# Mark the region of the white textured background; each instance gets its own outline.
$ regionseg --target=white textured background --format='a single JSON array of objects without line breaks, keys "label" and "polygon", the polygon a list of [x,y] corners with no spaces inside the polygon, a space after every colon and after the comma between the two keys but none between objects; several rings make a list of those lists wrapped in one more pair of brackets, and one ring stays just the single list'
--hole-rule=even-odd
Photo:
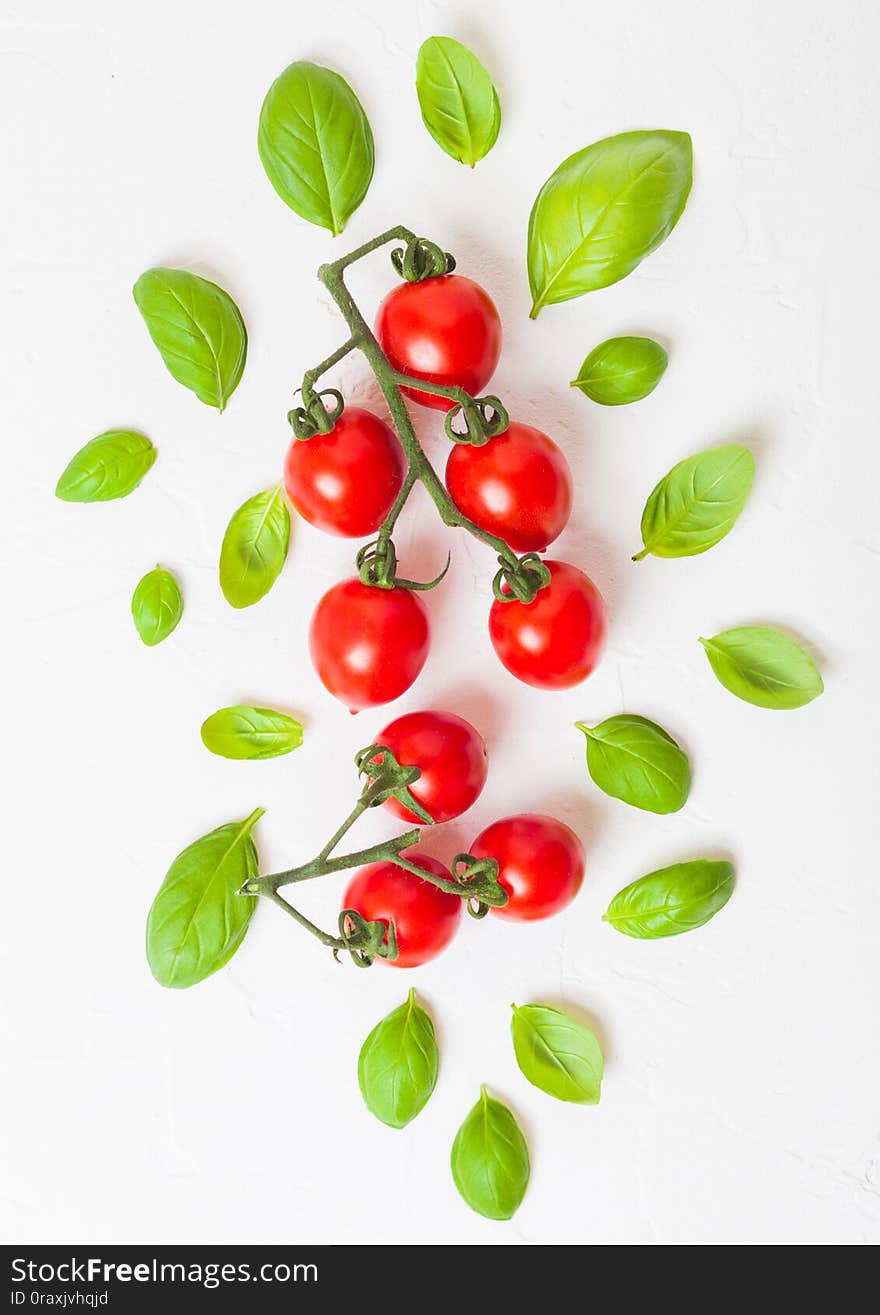
[{"label": "white textured background", "polygon": [[[2,21],[3,508],[4,1028],[2,1227],[4,1241],[856,1243],[880,1241],[877,814],[878,464],[876,306],[879,293],[876,57],[879,12],[869,0],[636,3],[303,3],[157,0],[149,6],[5,0]],[[440,527],[423,501],[409,509],[398,539],[407,575],[434,571],[455,539],[449,581],[428,598],[436,633],[427,670],[398,706],[353,718],[324,692],[307,661],[305,631],[315,599],[350,567],[353,546],[296,526],[287,570],[266,601],[241,614],[226,606],[217,584],[218,543],[233,508],[279,478],[291,392],[304,368],[336,346],[344,327],[313,277],[318,263],[398,221],[438,239],[493,293],[505,320],[506,346],[495,384],[517,418],[542,425],[563,445],[577,477],[577,511],[557,550],[592,573],[611,605],[611,649],[589,684],[558,696],[528,690],[500,670],[485,635],[490,556]],[[585,838],[589,879],[568,914],[532,928],[469,922],[447,955],[414,974],[340,966],[267,906],[230,967],[190,992],[163,992],[149,976],[142,947],[145,912],[172,856],[199,834],[265,805],[256,837],[267,871],[308,857],[349,804],[353,755],[394,713],[435,704],[472,717],[491,742],[490,784],[470,816],[430,838],[429,850],[447,859],[494,817],[531,807],[559,814]],[[533,194],[563,157],[598,137],[639,126],[689,129],[697,154],[693,197],[672,239],[624,284],[529,318],[523,239]],[[265,179],[254,147],[258,109],[273,76],[300,56],[332,64],[356,86],[375,128],[378,166],[368,198],[337,243],[288,212]],[[129,295],[134,278],[151,264],[178,264],[219,280],[237,298],[250,332],[248,369],[222,417],[169,379]],[[669,465],[701,447],[733,438],[753,446],[759,471],[750,505],[729,540],[701,558],[631,564],[644,497]],[[590,784],[574,722],[625,710],[658,718],[692,753],[695,787],[683,813],[661,820],[605,798]],[[421,126],[412,81],[419,42],[437,32],[468,41],[494,73],[503,104],[503,135],[474,173],[445,158]],[[442,1050],[442,1078],[428,1108],[403,1134],[384,1129],[362,1109],[354,1069],[361,1038],[413,981],[432,1010]],[[828,692],[803,711],[773,714],[737,701],[716,684],[695,637],[756,620],[790,626],[820,655]],[[514,1222],[497,1226],[474,1217],[457,1198],[446,1163],[453,1134],[484,1080],[517,1111],[532,1147],[532,1186]],[[599,921],[610,895],[636,876],[681,857],[732,855],[739,881],[732,903],[705,929],[664,943],[631,942]],[[588,1109],[554,1104],[518,1075],[508,1034],[509,1001],[564,1001],[594,1017],[608,1056],[602,1105]],[[76,507],[53,499],[55,479],[76,447],[114,425],[143,428],[161,455],[140,489],[124,502]],[[671,367],[655,395],[632,408],[601,410],[565,385],[588,350],[605,335],[653,333],[670,348]],[[290,708],[306,720],[307,744],[292,756],[261,764],[224,762],[203,750],[197,729],[207,712],[242,699]],[[141,646],[128,613],[133,585],[158,559],[180,573],[187,604],[180,630],[155,651]],[[390,269],[378,255],[353,280],[368,309],[391,283]],[[333,924],[341,882],[304,900],[320,921]],[[395,832],[384,813],[362,825],[363,843]],[[352,360],[337,375],[356,396],[367,370]],[[436,418],[421,419],[425,441],[440,448]]]}]

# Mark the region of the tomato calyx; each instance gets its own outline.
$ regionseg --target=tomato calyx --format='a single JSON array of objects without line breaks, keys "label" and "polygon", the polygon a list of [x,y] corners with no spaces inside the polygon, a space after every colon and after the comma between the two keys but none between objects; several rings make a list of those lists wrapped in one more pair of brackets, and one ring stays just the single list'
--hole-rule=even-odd
[{"label": "tomato calyx", "polygon": [[451,563],[451,553],[448,553],[446,563],[441,572],[430,581],[418,582],[400,577],[396,575],[397,559],[396,550],[392,539],[387,535],[380,534],[378,538],[360,549],[356,556],[356,567],[360,580],[366,585],[388,590],[398,588],[414,591],[429,591],[438,585],[444,578]]},{"label": "tomato calyx", "polygon": [[392,751],[382,744],[372,744],[361,750],[354,757],[359,776],[366,776],[373,786],[370,790],[369,807],[380,806],[393,796],[427,825],[434,825],[434,818],[411,794],[409,786],[421,776],[421,769],[417,766],[409,766],[400,764]]},{"label": "tomato calyx", "polygon": [[338,963],[340,950],[344,948],[349,954],[354,964],[359,967],[370,967],[377,956],[392,962],[397,959],[399,953],[394,919],[390,919],[387,923],[381,920],[366,920],[356,909],[346,908],[340,912],[338,923],[339,938],[344,944],[332,949],[333,956]]},{"label": "tomato calyx", "polygon": [[[324,434],[329,433],[343,412],[345,404],[342,394],[335,388],[326,389],[316,393],[304,383],[301,391],[304,405],[293,409],[288,414],[288,421],[297,440],[306,441],[319,433]],[[329,406],[324,402],[323,398],[330,398],[332,402]]]},{"label": "tomato calyx", "polygon": [[443,251],[437,244],[422,238],[412,238],[404,248],[394,248],[390,255],[392,265],[399,276],[409,283],[416,283],[453,272],[456,267],[456,261],[451,254]]},{"label": "tomato calyx", "polygon": [[491,857],[478,858],[469,853],[460,853],[454,859],[451,866],[454,880],[461,888],[462,896],[466,901],[467,912],[475,919],[480,920],[494,907],[502,907],[508,903],[509,894],[498,881],[499,863]]},{"label": "tomato calyx", "polygon": [[500,568],[493,580],[492,588],[495,599],[500,602],[508,602],[514,600],[527,604],[533,602],[539,591],[550,583],[551,573],[538,553],[532,552],[524,555],[517,560],[517,566],[514,570],[503,557],[499,557]]},{"label": "tomato calyx", "polygon": [[[509,414],[500,399],[493,394],[478,398],[470,398],[452,407],[446,414],[444,428],[446,435],[452,442],[469,444],[476,447],[483,446],[493,437],[506,431],[510,423]],[[455,426],[464,420],[465,430],[460,430]]]}]

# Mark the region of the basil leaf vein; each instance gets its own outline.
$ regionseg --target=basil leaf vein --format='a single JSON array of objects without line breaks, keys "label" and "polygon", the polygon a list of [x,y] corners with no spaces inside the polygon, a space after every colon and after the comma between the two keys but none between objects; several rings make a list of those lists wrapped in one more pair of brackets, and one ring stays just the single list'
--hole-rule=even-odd
[{"label": "basil leaf vein", "polygon": [[451,38],[434,36],[427,39],[420,48],[417,59],[416,88],[423,121],[428,131],[440,147],[452,158],[472,168],[487,155],[498,137],[501,118],[500,105],[494,84],[481,62],[468,48]]},{"label": "basil leaf vein", "polygon": [[374,170],[374,142],[368,119],[354,91],[342,77],[331,70],[307,61],[298,61],[288,66],[271,85],[261,108],[258,136],[258,149],[265,172],[280,198],[301,217],[338,235],[366,195]]},{"label": "basil leaf vein", "polygon": [[598,1039],[589,1027],[563,1012],[547,1006],[538,1005],[514,1006],[511,1030],[517,1063],[527,1080],[546,1093],[563,1101],[595,1105],[600,1099],[604,1062]]},{"label": "basil leaf vein", "polygon": [[131,601],[131,611],[135,627],[144,645],[154,646],[169,636],[178,625],[183,613],[183,597],[177,581],[173,574],[159,565],[143,576],[136,587]]},{"label": "basil leaf vein", "polygon": [[432,1020],[417,1000],[412,988],[406,1001],[380,1021],[367,1037],[360,1051],[358,1063],[358,1082],[366,1106],[381,1122],[400,1130],[414,1119],[424,1107],[435,1089],[439,1067],[439,1056]]},{"label": "basil leaf vein", "polygon": [[263,760],[287,754],[303,743],[303,729],[300,723],[286,714],[270,709],[249,705],[234,705],[216,711],[205,720],[201,728],[201,738],[206,748],[216,755],[235,760]]},{"label": "basil leaf vein", "polygon": [[237,950],[246,933],[258,899],[236,894],[241,885],[258,874],[258,859],[251,832],[264,810],[259,807],[243,821],[225,824],[192,843],[173,862],[152,905],[147,919],[146,946],[148,963],[156,981],[168,988],[184,988],[197,984],[223,966]]},{"label": "basil leaf vein", "polygon": [[767,709],[792,710],[808,704],[824,691],[824,683],[820,671],[810,656],[788,635],[769,627],[745,626],[722,632],[711,639],[700,639],[716,677],[725,688],[743,700]]},{"label": "basil leaf vein", "polygon": [[530,1165],[527,1144],[513,1114],[504,1104],[490,1097],[484,1085],[478,1100],[458,1130],[451,1152],[451,1170],[456,1187],[468,1206],[478,1214],[493,1220],[507,1220],[513,1216],[524,1198],[530,1175]]},{"label": "basil leaf vein", "polygon": [[137,431],[125,430],[111,430],[98,435],[83,446],[70,461],[58,480],[55,491],[56,498],[73,503],[87,503],[112,500],[125,497],[135,489],[156,460],[157,452],[150,439]]},{"label": "basil leaf vein", "polygon": [[221,548],[219,574],[222,593],[231,606],[239,609],[255,604],[269,591],[280,573],[287,556],[290,534],[290,515],[280,485],[251,497],[234,513],[226,530]]},{"label": "basil leaf vein", "polygon": [[607,794],[633,806],[659,814],[672,813],[682,808],[689,794],[691,775],[688,757],[674,739],[660,725],[640,716],[621,713],[591,728],[584,723],[574,723],[587,738],[586,754],[588,770],[595,784]]},{"label": "basil leaf vein", "polygon": [[734,887],[734,868],[726,861],[695,860],[672,865],[650,873],[621,890],[610,903],[602,918],[619,931],[636,939],[656,939],[681,934],[705,924],[728,902]]},{"label": "basil leaf vein", "polygon": [[232,298],[219,286],[188,271],[155,267],[141,275],[134,286],[133,296],[151,337],[172,377],[196,394],[200,401],[222,412],[242,377],[247,353],[247,334],[241,314]]}]

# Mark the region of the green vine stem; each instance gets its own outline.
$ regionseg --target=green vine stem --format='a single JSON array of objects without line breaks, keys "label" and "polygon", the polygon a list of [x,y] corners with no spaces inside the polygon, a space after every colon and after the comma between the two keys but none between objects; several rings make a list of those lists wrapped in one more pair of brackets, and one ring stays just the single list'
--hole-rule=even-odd
[{"label": "green vine stem", "polygon": [[[378,587],[414,587],[414,582],[401,580],[394,575],[396,559],[390,539],[398,518],[415,483],[420,481],[433,499],[444,525],[464,529],[495,552],[500,568],[493,589],[498,599],[517,598],[528,603],[549,580],[549,573],[534,553],[521,560],[504,540],[482,529],[459,511],[421,447],[400,389],[408,388],[446,398],[456,403],[465,421],[464,434],[452,428],[456,412],[446,416],[446,433],[455,441],[483,442],[508,426],[507,412],[496,397],[476,399],[462,389],[437,385],[394,370],[345,284],[344,273],[349,266],[390,242],[405,242],[405,252],[395,251],[395,267],[404,271],[420,264],[414,255],[427,252],[433,262],[421,277],[433,277],[455,266],[433,243],[425,243],[404,227],[397,225],[338,260],[321,266],[317,276],[333,298],[350,331],[350,337],[342,346],[303,376],[302,388],[303,407],[290,414],[296,434],[305,438],[310,424],[326,433],[331,425],[321,418],[322,395],[314,390],[320,377],[356,348],[361,351],[370,366],[388,406],[407,459],[407,472],[402,488],[378,534],[371,560],[358,563],[362,580]],[[443,264],[437,262],[436,253],[440,253]],[[335,401],[340,394],[330,389]]]}]

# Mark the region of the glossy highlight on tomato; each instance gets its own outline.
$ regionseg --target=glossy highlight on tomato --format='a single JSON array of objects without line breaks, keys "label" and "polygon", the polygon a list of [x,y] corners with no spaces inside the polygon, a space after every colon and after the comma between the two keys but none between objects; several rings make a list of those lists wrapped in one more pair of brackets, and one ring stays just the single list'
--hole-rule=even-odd
[{"label": "glossy highlight on tomato", "polygon": [[[345,891],[342,907],[355,909],[368,921],[384,920],[386,926],[393,919],[399,953],[396,960],[377,958],[376,962],[404,968],[414,967],[433,959],[449,944],[459,925],[462,912],[462,898],[443,890],[392,862],[378,862],[358,870]],[[406,859],[446,880],[452,879],[449,871],[437,860],[422,854],[407,852]]]},{"label": "glossy highlight on tomato", "polygon": [[585,857],[581,841],[572,829],[560,821],[545,815],[529,813],[512,816],[493,823],[480,834],[470,847],[470,853],[479,858],[493,857],[499,863],[498,881],[508,893],[508,904],[490,910],[495,915],[513,920],[530,921],[546,918],[562,910],[573,900],[582,885],[585,869]]},{"label": "glossy highlight on tomato", "polygon": [[[392,290],[380,305],[375,326],[376,336],[392,367],[401,373],[425,379],[442,386],[459,387],[475,396],[481,394],[492,377],[500,356],[502,337],[501,321],[494,303],[480,285],[460,275],[449,274],[415,283],[403,283]],[[446,398],[403,387],[406,396],[427,407],[448,411],[455,403]]]},{"label": "glossy highlight on tomato", "polygon": [[393,430],[378,417],[363,408],[347,406],[328,434],[319,433],[306,440],[294,439],[289,446],[284,469],[284,487],[294,507],[305,520],[325,532],[348,537],[364,537],[378,530],[393,505],[405,477],[406,465],[401,445]]},{"label": "glossy highlight on tomato", "polygon": [[358,578],[351,578],[332,587],[320,600],[311,620],[309,643],[313,664],[325,687],[353,712],[393,700],[408,689],[422,670],[428,654],[430,633],[427,611],[422,603],[411,591],[400,588],[384,589],[363,584]]},{"label": "glossy highlight on tomato", "polygon": [[545,560],[551,579],[531,603],[494,600],[489,615],[489,631],[492,644],[503,665],[516,677],[534,687],[550,690],[568,688],[581,682],[593,671],[603,650],[607,631],[607,616],[603,598],[596,586],[582,571],[567,563]]},{"label": "glossy highlight on tomato", "polygon": [[511,422],[508,429],[479,446],[464,443],[454,444],[448,458],[446,469],[447,488],[458,509],[479,527],[505,540],[516,553],[544,551],[561,533],[568,521],[572,504],[572,481],[569,466],[561,450],[545,433],[528,425]]},{"label": "glossy highlight on tomato", "polygon": [[[388,725],[376,738],[376,743],[388,748],[401,765],[419,767],[421,774],[409,787],[410,792],[436,823],[446,822],[462,814],[476,801],[484,786],[488,770],[486,745],[481,735],[468,721],[454,714],[437,711],[422,711],[405,714]],[[406,821],[415,823],[423,821],[394,796],[384,802],[387,809]]]}]

